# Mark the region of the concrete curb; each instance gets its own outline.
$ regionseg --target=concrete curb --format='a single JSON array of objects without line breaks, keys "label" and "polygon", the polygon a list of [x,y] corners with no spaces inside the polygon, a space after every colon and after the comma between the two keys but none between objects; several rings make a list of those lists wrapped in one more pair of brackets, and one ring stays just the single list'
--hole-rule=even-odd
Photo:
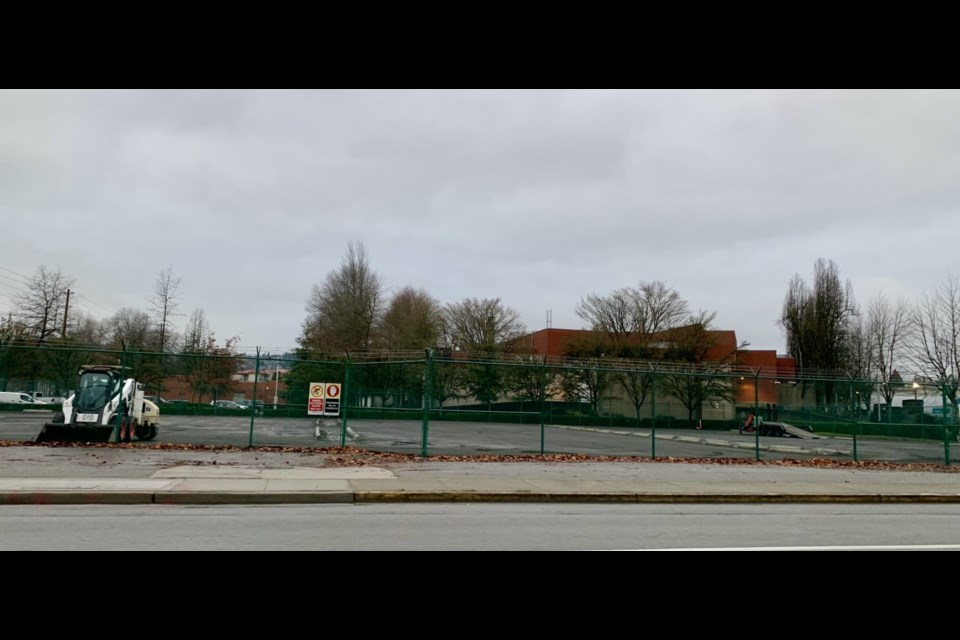
[{"label": "concrete curb", "polygon": [[0,492],[0,505],[39,505],[102,504],[121,504],[125,505],[140,504],[150,504],[154,501],[152,492],[96,492],[60,491],[52,492],[21,491],[17,492]]},{"label": "concrete curb", "polygon": [[153,494],[153,502],[157,504],[309,504],[351,504],[355,502],[354,492],[213,492],[192,491],[188,492],[157,492]]},{"label": "concrete curb", "polygon": [[0,492],[0,505],[146,505],[151,504],[168,505],[336,504],[415,503],[495,503],[696,504],[960,504],[960,495],[926,494],[721,494],[571,493],[517,492],[387,492],[373,491],[351,492],[73,492],[69,491],[47,492],[25,492]]},{"label": "concrete curb", "polygon": [[960,504],[960,495],[922,494],[893,495],[885,494],[709,494],[579,493],[457,492],[357,492],[354,497],[355,503],[426,503],[449,502],[548,503],[617,503],[640,504],[854,504],[905,503],[916,504]]}]

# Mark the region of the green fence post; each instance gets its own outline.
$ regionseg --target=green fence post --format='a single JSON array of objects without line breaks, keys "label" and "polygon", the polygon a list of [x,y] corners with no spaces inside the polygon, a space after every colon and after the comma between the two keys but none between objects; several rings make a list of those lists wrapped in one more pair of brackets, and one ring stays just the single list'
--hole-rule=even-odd
[{"label": "green fence post", "polygon": [[854,430],[853,435],[853,457],[854,463],[858,461],[857,435],[857,434]]},{"label": "green fence post", "polygon": [[115,428],[115,442],[119,443],[122,439],[122,427],[124,415],[122,398],[123,392],[123,388],[126,375],[124,371],[124,367],[126,351],[126,346],[123,342],[120,357],[120,387],[117,396],[117,418]]},{"label": "green fence post", "polygon": [[348,417],[348,389],[351,366],[349,355],[347,355],[344,367],[344,378],[341,390],[341,425],[340,448],[345,447]]},{"label": "green fence post", "polygon": [[541,366],[540,385],[540,404],[539,408],[540,426],[540,455],[543,456],[545,448],[544,444],[545,436],[545,427],[544,410],[546,386],[546,379],[547,373],[545,367]]},{"label": "green fence post", "polygon": [[754,417],[753,422],[755,433],[755,460],[760,461],[760,419],[758,414],[759,412],[759,376],[760,370],[758,369],[754,376],[755,403],[754,410]]},{"label": "green fence post", "polygon": [[426,349],[425,354],[422,408],[422,440],[421,453],[422,457],[427,457],[428,453],[429,412],[429,404],[432,379],[432,349]]},{"label": "green fence post", "polygon": [[651,386],[652,395],[651,393],[651,458],[656,460],[656,381],[654,377]]},{"label": "green fence post", "polygon": [[942,406],[943,414],[943,421],[944,425],[943,430],[944,436],[944,457],[946,466],[950,464],[949,457],[949,440],[950,432],[947,405],[947,398],[946,389],[947,383],[945,380],[941,385]]},{"label": "green fence post", "polygon": [[255,372],[252,394],[252,401],[249,432],[248,443],[248,448],[253,448],[253,439],[255,416],[257,408],[257,394],[259,379],[260,357],[260,346],[256,347]]},{"label": "green fence post", "polygon": [[860,432],[861,428],[859,421],[860,407],[860,394],[859,390],[854,390],[851,382],[851,400],[853,404],[853,425],[852,429],[855,434]]},{"label": "green fence post", "polygon": [[944,461],[945,465],[950,465],[950,453],[949,432],[947,428],[944,428],[944,435],[943,439],[944,445]]}]

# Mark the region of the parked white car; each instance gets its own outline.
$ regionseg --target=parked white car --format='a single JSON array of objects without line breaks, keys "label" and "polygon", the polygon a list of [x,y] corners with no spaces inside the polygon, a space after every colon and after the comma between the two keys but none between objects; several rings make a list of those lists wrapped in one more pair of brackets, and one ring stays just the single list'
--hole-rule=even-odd
[{"label": "parked white car", "polygon": [[44,403],[40,402],[30,394],[23,392],[8,392],[4,391],[0,393],[0,403],[17,404],[44,405]]}]

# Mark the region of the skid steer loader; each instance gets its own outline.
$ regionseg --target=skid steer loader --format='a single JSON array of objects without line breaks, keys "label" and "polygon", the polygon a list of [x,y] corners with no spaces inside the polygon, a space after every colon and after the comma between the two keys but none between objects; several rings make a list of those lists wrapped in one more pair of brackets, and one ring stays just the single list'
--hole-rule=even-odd
[{"label": "skid steer loader", "polygon": [[108,442],[116,434],[115,441],[131,442],[135,436],[138,440],[151,440],[157,436],[159,424],[159,407],[152,402],[144,399],[143,385],[132,378],[124,379],[121,367],[112,365],[85,365],[80,367],[78,389],[62,405],[62,412],[55,415],[52,422],[45,424],[37,438],[36,442]]}]

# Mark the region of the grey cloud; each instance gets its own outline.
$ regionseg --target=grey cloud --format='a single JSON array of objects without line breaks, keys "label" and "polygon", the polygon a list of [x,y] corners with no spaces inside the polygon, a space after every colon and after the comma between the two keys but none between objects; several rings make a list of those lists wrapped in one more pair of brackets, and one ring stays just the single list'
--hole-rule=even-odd
[{"label": "grey cloud", "polygon": [[89,298],[111,309],[140,305],[158,270],[170,263],[183,279],[184,308],[204,307],[218,336],[241,335],[243,345],[293,346],[310,286],[338,265],[348,240],[362,240],[389,287],[422,286],[446,303],[470,296],[498,297],[519,310],[530,329],[542,328],[549,308],[556,327],[580,327],[573,309],[582,296],[652,279],[666,280],[696,307],[718,310],[718,323],[759,348],[783,349],[775,320],[791,275],[808,275],[819,256],[835,260],[863,303],[878,290],[908,296],[956,271],[960,154],[960,91],[486,91],[4,91],[0,92],[0,215],[7,224],[0,238],[0,266],[28,274],[41,264],[61,264]]}]

